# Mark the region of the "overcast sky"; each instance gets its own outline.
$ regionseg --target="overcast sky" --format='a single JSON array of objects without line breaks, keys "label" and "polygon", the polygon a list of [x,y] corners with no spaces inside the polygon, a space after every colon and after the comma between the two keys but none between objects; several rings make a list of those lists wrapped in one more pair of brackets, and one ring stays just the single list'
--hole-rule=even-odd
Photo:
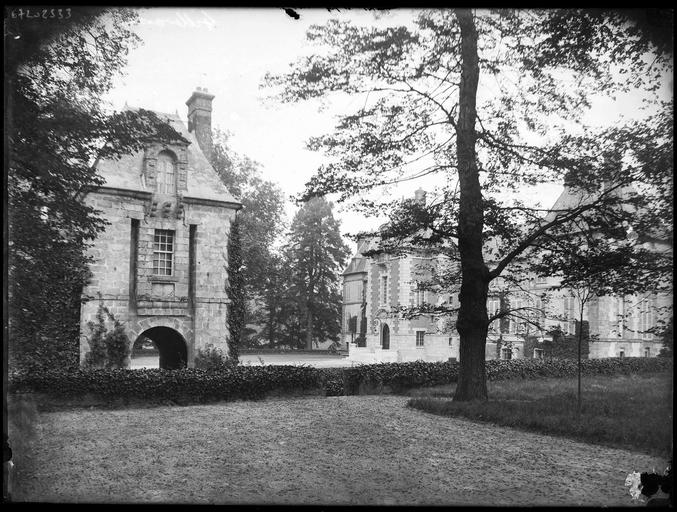
[{"label": "overcast sky", "polygon": [[[144,42],[129,54],[128,68],[108,97],[114,109],[122,109],[125,104],[163,112],[177,112],[185,120],[187,112],[185,102],[197,86],[207,87],[214,96],[212,126],[232,132],[231,144],[234,150],[261,163],[264,177],[278,183],[286,194],[298,194],[322,161],[322,155],[305,150],[305,141],[311,136],[331,131],[337,110],[318,112],[318,103],[312,102],[287,105],[260,101],[267,93],[259,88],[265,72],[284,72],[290,63],[310,48],[305,39],[305,32],[311,24],[322,24],[332,18],[349,19],[356,23],[401,24],[410,23],[415,11],[400,9],[383,13],[376,19],[373,11],[357,9],[330,12],[325,9],[297,9],[301,19],[293,19],[280,8],[235,9],[231,8],[152,8],[140,10],[141,23],[134,29]],[[621,113],[632,115],[636,101],[626,99],[615,104],[599,103],[596,115],[602,120],[616,120]],[[366,221],[360,216],[346,211],[339,211],[344,233],[376,226],[380,220]],[[552,204],[560,191],[558,186],[539,188],[538,195],[545,205]],[[408,195],[406,188],[399,188],[398,195]],[[412,194],[418,184],[408,184]],[[290,203],[287,213],[292,216],[294,209]],[[350,101],[342,107],[353,107]],[[423,184],[426,188],[432,185],[429,181]]]}]

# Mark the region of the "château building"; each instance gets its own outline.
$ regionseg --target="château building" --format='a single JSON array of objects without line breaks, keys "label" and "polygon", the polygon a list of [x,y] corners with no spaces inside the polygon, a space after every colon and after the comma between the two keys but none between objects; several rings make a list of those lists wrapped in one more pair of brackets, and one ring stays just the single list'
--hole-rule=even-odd
[{"label": "ch\u00e2teau building", "polygon": [[[574,290],[557,290],[558,280],[554,277],[541,278],[535,276],[524,276],[522,290],[508,289],[499,277],[490,287],[487,308],[490,316],[505,309],[513,309],[521,312],[490,323],[485,355],[489,359],[575,357],[577,337],[581,328],[585,337],[583,356],[591,358],[622,357],[653,357],[659,354],[663,343],[651,330],[667,320],[672,304],[672,296],[664,293],[648,293],[640,295],[593,297],[583,305],[583,324],[580,323],[580,303]],[[413,319],[405,319],[399,311],[400,307],[428,304],[458,307],[458,291],[441,293],[420,289],[419,282],[428,278],[432,270],[444,265],[454,264],[448,257],[431,249],[395,254],[381,253],[369,258],[363,254],[378,247],[378,239],[359,240],[357,250],[343,274],[343,342],[349,346],[349,356],[352,361],[362,363],[416,361],[441,361],[459,357],[459,338],[455,328],[455,315],[441,318],[425,314]],[[671,251],[670,243],[654,235],[642,235],[644,247],[658,251]],[[576,198],[570,189],[565,189],[553,206],[553,210],[563,209]],[[417,190],[416,200],[425,200],[425,191]]]},{"label": "ch\u00e2teau building", "polygon": [[85,200],[110,223],[89,251],[95,262],[91,265],[92,279],[83,292],[87,300],[81,308],[81,362],[89,350],[90,329],[87,323],[94,320],[101,304],[123,325],[131,344],[142,336],[153,341],[160,353],[160,368],[191,367],[198,349],[212,345],[228,353],[227,307],[229,302],[227,293],[228,267],[227,242],[231,224],[241,204],[229,193],[210,163],[212,153],[211,120],[213,95],[199,86],[188,100],[187,126],[177,114],[156,114],[180,134],[180,139],[168,142],[149,140],[144,149],[115,160],[99,160],[95,166],[106,183],[86,194]]}]

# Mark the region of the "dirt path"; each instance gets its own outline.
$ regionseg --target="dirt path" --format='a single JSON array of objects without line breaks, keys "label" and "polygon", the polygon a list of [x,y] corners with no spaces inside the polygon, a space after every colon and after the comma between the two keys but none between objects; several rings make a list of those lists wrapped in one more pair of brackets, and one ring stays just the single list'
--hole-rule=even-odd
[{"label": "dirt path", "polygon": [[665,461],[641,454],[466,421],[435,416],[406,408],[404,396],[355,396],[226,403],[217,405],[109,411],[91,410],[39,414],[31,457],[26,460],[13,496],[18,500],[61,502],[129,502],[277,504],[412,505],[573,505],[614,506],[633,505],[623,481],[629,471],[664,467]]},{"label": "dirt path", "polygon": [[[292,353],[276,353],[256,355],[257,354],[248,354],[240,355],[239,359],[241,364],[245,365],[260,366],[261,364],[270,365],[307,365],[322,368],[349,367],[358,364],[350,360],[345,356],[340,356],[324,354]],[[133,369],[144,368],[159,368],[159,356],[155,356],[140,356],[132,358],[130,367]]]}]

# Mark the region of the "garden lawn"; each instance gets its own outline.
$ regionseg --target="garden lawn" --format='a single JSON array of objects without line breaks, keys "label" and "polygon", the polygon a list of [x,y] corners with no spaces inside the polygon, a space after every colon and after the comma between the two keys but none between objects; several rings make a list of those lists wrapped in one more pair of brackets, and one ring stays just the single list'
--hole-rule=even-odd
[{"label": "garden lawn", "polygon": [[669,458],[672,447],[673,420],[672,373],[663,373],[654,375],[582,376],[582,415],[577,416],[577,378],[496,381],[488,383],[489,400],[485,402],[453,402],[451,398],[455,390],[455,384],[415,390],[410,393],[414,397],[407,403],[410,407],[439,415],[461,417],[548,434],[570,437],[577,440],[640,451]]},{"label": "garden lawn", "polygon": [[14,446],[17,471],[12,497],[17,501],[116,503],[159,503],[377,505],[567,505],[620,506],[634,504],[623,481],[631,470],[644,471],[664,467],[667,460],[643,454],[460,419],[431,415],[406,407],[407,397],[390,395],[298,398],[192,406],[108,410],[94,409],[38,413],[31,404],[11,404],[10,440]]}]

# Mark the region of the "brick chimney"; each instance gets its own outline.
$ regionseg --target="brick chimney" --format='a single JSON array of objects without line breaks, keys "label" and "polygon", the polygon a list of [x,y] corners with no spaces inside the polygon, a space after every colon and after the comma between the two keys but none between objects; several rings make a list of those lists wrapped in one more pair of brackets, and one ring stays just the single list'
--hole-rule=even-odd
[{"label": "brick chimney", "polygon": [[188,132],[194,132],[199,145],[204,154],[211,163],[211,161],[213,151],[211,123],[212,101],[215,96],[209,93],[206,88],[197,87],[190,97],[186,102],[188,109]]},{"label": "brick chimney", "polygon": [[426,203],[426,191],[421,188],[420,188],[415,191],[415,202],[425,206]]}]

